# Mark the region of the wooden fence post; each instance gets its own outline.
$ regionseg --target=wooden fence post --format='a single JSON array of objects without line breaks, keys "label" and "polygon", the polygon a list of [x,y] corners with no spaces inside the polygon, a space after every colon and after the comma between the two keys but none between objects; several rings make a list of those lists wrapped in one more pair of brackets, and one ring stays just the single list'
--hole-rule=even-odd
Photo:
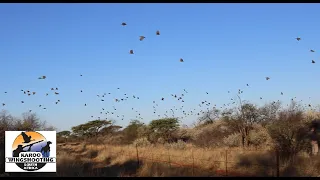
[{"label": "wooden fence post", "polygon": [[150,173],[150,177],[152,177],[152,172],[154,163],[153,154],[151,151],[151,165],[152,163]]},{"label": "wooden fence post", "polygon": [[227,167],[228,161],[228,151],[226,148],[225,161],[225,175],[228,176],[228,165]]},{"label": "wooden fence post", "polygon": [[192,176],[194,176],[194,159],[193,148],[192,150],[192,162],[193,160],[192,167]]},{"label": "wooden fence post", "polygon": [[280,177],[280,161],[279,159],[280,157],[279,158],[280,154],[278,148],[276,151],[276,177]]},{"label": "wooden fence post", "polygon": [[168,147],[168,153],[169,165],[169,166],[171,170],[171,165],[170,152]]},{"label": "wooden fence post", "polygon": [[137,164],[138,169],[140,164],[139,161],[139,156],[138,149],[138,145],[136,143],[136,150]]}]

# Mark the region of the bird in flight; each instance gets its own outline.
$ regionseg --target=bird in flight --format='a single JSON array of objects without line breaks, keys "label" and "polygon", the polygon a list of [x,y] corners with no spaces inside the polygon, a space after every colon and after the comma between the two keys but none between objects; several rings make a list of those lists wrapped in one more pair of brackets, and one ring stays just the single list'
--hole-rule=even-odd
[{"label": "bird in flight", "polygon": [[134,54],[133,50],[130,50],[129,52],[130,54]]},{"label": "bird in flight", "polygon": [[185,61],[181,58],[180,57],[180,62],[184,62]]},{"label": "bird in flight", "polygon": [[312,63],[315,63],[314,59],[313,61],[312,59]]},{"label": "bird in flight", "polygon": [[158,29],[156,32],[156,35],[160,35],[160,31]]},{"label": "bird in flight", "polygon": [[46,76],[42,76],[37,79],[46,79]]},{"label": "bird in flight", "polygon": [[266,76],[266,80],[269,80],[271,78],[267,77]]},{"label": "bird in flight", "polygon": [[120,25],[124,26],[128,25],[124,22]]},{"label": "bird in flight", "polygon": [[141,41],[145,39],[145,36],[140,36],[139,40]]},{"label": "bird in flight", "polygon": [[299,37],[297,37],[296,40],[299,41],[302,39]]}]

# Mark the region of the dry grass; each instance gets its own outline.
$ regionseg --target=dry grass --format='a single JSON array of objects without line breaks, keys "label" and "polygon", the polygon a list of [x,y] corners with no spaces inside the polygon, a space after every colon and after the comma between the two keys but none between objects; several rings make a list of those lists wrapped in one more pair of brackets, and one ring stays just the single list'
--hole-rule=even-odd
[{"label": "dry grass", "polygon": [[[224,176],[226,168],[225,162],[226,158],[226,153],[228,153],[227,159],[228,163],[227,168],[228,176],[257,176],[252,171],[255,167],[255,163],[242,165],[242,161],[241,157],[251,156],[256,153],[262,155],[270,160],[271,155],[267,156],[268,150],[255,151],[248,149],[244,150],[241,148],[223,149],[197,148],[187,144],[187,150],[168,149],[166,146],[159,146],[139,147],[137,156],[137,148],[131,145],[127,146],[93,145],[81,143],[82,144],[60,144],[58,147],[58,176],[150,176],[154,177],[159,176]],[[272,171],[262,174],[268,176],[272,176]],[[268,163],[266,164],[272,166]]]},{"label": "dry grass", "polygon": [[[10,176],[53,176],[80,177],[84,176],[123,177],[144,177],[193,176],[206,177],[225,176],[227,171],[227,176],[258,176],[262,177],[269,176],[276,176],[276,156],[272,151],[265,149],[258,150],[254,149],[231,148],[227,149],[219,148],[198,148],[188,144],[185,150],[170,148],[161,145],[157,146],[142,147],[138,148],[138,159],[137,156],[137,149],[134,145],[122,146],[100,145],[87,144],[89,143],[80,143],[58,144],[57,151],[57,173],[10,173]],[[320,164],[320,158],[316,157],[310,158],[307,153],[302,153],[290,163],[281,163],[280,172],[280,176],[319,176]],[[228,162],[226,167],[226,157]]]}]

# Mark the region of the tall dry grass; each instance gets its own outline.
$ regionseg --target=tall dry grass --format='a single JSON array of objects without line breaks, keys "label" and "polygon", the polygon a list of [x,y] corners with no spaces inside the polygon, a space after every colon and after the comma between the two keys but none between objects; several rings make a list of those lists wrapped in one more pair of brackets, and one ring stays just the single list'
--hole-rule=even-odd
[{"label": "tall dry grass", "polygon": [[[256,176],[255,172],[260,168],[269,169],[263,174],[266,176],[273,176],[275,172],[273,157],[272,152],[267,150],[259,150],[236,148],[227,149],[199,148],[189,145],[183,150],[171,148],[163,145],[143,147],[136,147],[132,145],[124,146],[96,145],[83,143],[79,144],[60,144],[58,147],[57,163],[58,171],[58,176],[153,176],[151,177],[160,176],[225,176],[227,171],[229,176]],[[245,157],[251,157],[254,155],[264,157],[267,162],[263,162],[258,167],[257,162],[251,161],[248,163],[244,163],[244,159],[249,159]],[[225,163],[227,159],[227,167]]]},{"label": "tall dry grass", "polygon": [[[96,145],[83,142],[81,143],[70,143],[58,144],[57,149],[57,173],[10,173],[10,176],[49,176],[80,177],[84,176],[88,177],[92,176],[115,177],[140,177],[191,176],[205,177],[226,176],[255,176],[257,177],[276,176],[276,157],[273,151],[266,149],[257,150],[254,148],[250,149],[234,148],[199,148],[188,144],[186,148],[182,149],[175,149],[174,146],[155,145],[138,148],[132,145],[124,146]],[[308,154],[304,153],[300,153],[292,162],[281,162],[280,167],[280,176],[308,176],[319,177],[320,163],[320,157],[314,157],[310,158]],[[228,162],[226,167],[225,161]]]}]

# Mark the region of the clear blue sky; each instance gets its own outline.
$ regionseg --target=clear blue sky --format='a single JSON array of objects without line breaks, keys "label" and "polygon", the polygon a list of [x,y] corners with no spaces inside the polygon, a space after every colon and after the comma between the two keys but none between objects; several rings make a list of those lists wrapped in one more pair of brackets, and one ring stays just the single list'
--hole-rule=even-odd
[{"label": "clear blue sky", "polygon": [[[186,89],[184,107],[186,111],[200,108],[198,104],[205,100],[218,105],[230,102],[240,88],[244,90],[242,98],[257,103],[261,103],[279,99],[287,103],[294,96],[306,103],[317,103],[320,99],[318,94],[320,70],[319,66],[320,18],[320,4],[140,4],[0,4],[0,58],[1,62],[0,81],[0,102],[7,104],[4,108],[16,116],[31,109],[41,117],[60,130],[68,129],[72,126],[91,120],[91,115],[105,117],[99,113],[104,108],[111,112],[115,105],[119,116],[126,116],[123,121],[115,116],[112,117],[121,125],[127,125],[130,120],[135,118],[136,114],[131,108],[139,110],[145,122],[158,118],[153,113],[153,100],[157,101],[160,115],[174,106],[180,107],[181,103],[171,97],[171,93],[179,95]],[[120,98],[126,93],[130,98],[117,104],[113,98]],[[20,89],[36,91],[37,95],[25,96]],[[197,116],[191,116],[183,120],[183,124],[191,124]],[[106,96],[103,103],[96,95],[111,92],[112,94]],[[50,88],[58,86],[60,95],[54,95]],[[43,75],[48,76],[44,81],[37,78]],[[140,34],[147,38],[143,41],[139,41]],[[38,104],[42,105],[48,110],[39,109]],[[161,36],[156,36],[156,30],[160,30]],[[294,39],[298,36],[303,39],[299,42]],[[121,22],[126,22],[128,26],[122,27]],[[139,100],[133,99],[132,95],[139,96]],[[129,49],[133,49],[135,54],[129,54]],[[271,77],[269,81],[264,80],[266,76]],[[179,62],[180,57],[184,59],[183,63]],[[57,98],[61,102],[56,105]],[[313,58],[315,64],[310,63]],[[309,50],[314,49],[314,54]],[[263,100],[258,99],[263,95]],[[44,95],[49,92],[49,96]],[[247,82],[250,86],[246,87]],[[165,100],[161,101],[162,96]],[[21,104],[22,99],[25,103]]]}]

